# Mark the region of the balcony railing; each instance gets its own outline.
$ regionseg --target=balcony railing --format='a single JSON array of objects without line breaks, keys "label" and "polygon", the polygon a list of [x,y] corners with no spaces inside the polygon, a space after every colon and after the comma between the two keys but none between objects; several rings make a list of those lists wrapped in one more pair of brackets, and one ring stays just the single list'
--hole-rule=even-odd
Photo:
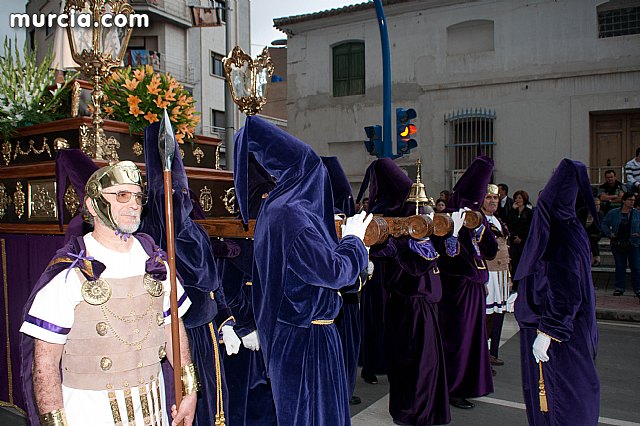
[{"label": "balcony railing", "polygon": [[191,26],[191,13],[186,0],[131,0],[129,1],[134,10],[137,7],[143,7],[145,10],[162,12],[159,15],[167,15],[179,19],[183,24],[188,22],[188,25]]},{"label": "balcony railing", "polygon": [[156,71],[170,74],[183,84],[192,85],[196,83],[193,66],[186,61],[182,61],[175,58],[164,53],[137,49],[129,49],[128,53],[125,57],[124,62],[125,66],[137,67],[141,65],[151,65]]},{"label": "balcony railing", "polygon": [[203,126],[203,133],[206,134],[216,137],[222,140],[225,140],[226,133],[226,129],[222,127],[210,126]]}]

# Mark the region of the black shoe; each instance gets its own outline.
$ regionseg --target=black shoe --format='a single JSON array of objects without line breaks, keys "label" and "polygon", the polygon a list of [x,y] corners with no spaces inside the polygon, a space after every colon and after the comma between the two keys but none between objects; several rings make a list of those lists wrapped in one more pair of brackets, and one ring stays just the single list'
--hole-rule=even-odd
[{"label": "black shoe", "polygon": [[624,291],[621,291],[616,289],[613,293],[613,296],[622,296],[624,293]]},{"label": "black shoe", "polygon": [[357,396],[352,396],[349,401],[349,405],[356,405],[361,404],[361,398]]},{"label": "black shoe", "polygon": [[450,397],[450,404],[454,406],[455,407],[463,409],[470,409],[475,407],[475,404],[468,400],[463,398],[458,398]]},{"label": "black shoe", "polygon": [[492,355],[490,356],[491,360],[490,361],[491,365],[500,366],[504,365],[504,361],[501,359]]},{"label": "black shoe", "polygon": [[377,384],[378,382],[378,380],[375,374],[368,374],[362,373],[361,376],[364,381],[369,384]]}]

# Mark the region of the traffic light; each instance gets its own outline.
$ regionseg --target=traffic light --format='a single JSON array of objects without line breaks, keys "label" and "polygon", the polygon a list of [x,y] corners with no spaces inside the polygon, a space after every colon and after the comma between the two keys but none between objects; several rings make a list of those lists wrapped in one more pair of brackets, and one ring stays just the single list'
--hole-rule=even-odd
[{"label": "traffic light", "polygon": [[397,151],[398,155],[408,154],[410,150],[417,147],[417,142],[414,138],[417,132],[417,127],[410,122],[418,116],[415,110],[411,108],[406,109],[404,108],[396,108],[397,143]]},{"label": "traffic light", "polygon": [[364,128],[367,136],[368,140],[364,141],[365,147],[370,155],[373,155],[379,158],[381,158],[384,154],[382,135],[382,126],[378,125],[368,126]]}]

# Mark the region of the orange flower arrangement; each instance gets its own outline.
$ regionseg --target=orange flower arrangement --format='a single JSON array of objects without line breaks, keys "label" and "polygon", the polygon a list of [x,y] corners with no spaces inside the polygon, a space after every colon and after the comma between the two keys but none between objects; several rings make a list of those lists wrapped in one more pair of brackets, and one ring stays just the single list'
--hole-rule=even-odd
[{"label": "orange flower arrangement", "polygon": [[193,98],[176,79],[168,74],[162,74],[155,72],[149,64],[133,70],[129,67],[117,70],[112,74],[106,83],[104,89],[106,104],[104,109],[110,118],[129,123],[131,132],[142,132],[146,126],[160,120],[163,114],[163,109],[167,109],[178,142],[182,143],[194,138],[194,129],[201,119],[196,111]]}]

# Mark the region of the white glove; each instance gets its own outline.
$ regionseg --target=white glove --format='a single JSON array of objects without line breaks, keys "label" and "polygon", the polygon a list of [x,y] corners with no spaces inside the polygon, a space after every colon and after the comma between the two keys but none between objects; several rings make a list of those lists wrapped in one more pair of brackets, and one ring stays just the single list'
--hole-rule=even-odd
[{"label": "white glove", "polygon": [[245,347],[246,348],[253,351],[258,351],[260,348],[259,337],[256,329],[250,333],[243,337],[242,338],[242,342]]},{"label": "white glove", "polygon": [[459,232],[462,227],[464,223],[464,219],[465,211],[464,209],[460,209],[460,210],[451,214],[451,217],[453,221],[453,237],[457,237]]},{"label": "white glove", "polygon": [[224,325],[222,328],[222,335],[224,344],[226,349],[227,355],[233,355],[238,353],[241,343],[240,339],[235,332],[232,326],[228,325]]},{"label": "white glove", "polygon": [[368,261],[367,272],[368,275],[371,277],[374,271],[374,265],[372,261]]},{"label": "white glove", "polygon": [[431,219],[429,220],[433,221],[435,214],[432,210],[431,212],[426,215]]},{"label": "white glove", "polygon": [[353,235],[357,237],[362,240],[364,240],[364,237],[367,227],[373,218],[373,214],[368,214],[365,212],[361,212],[351,217],[347,218],[346,223],[341,226],[343,238],[349,235]]},{"label": "white glove", "polygon": [[549,357],[547,353],[551,341],[550,337],[544,334],[538,334],[533,344],[532,351],[537,363],[541,362],[545,362],[549,361]]}]

